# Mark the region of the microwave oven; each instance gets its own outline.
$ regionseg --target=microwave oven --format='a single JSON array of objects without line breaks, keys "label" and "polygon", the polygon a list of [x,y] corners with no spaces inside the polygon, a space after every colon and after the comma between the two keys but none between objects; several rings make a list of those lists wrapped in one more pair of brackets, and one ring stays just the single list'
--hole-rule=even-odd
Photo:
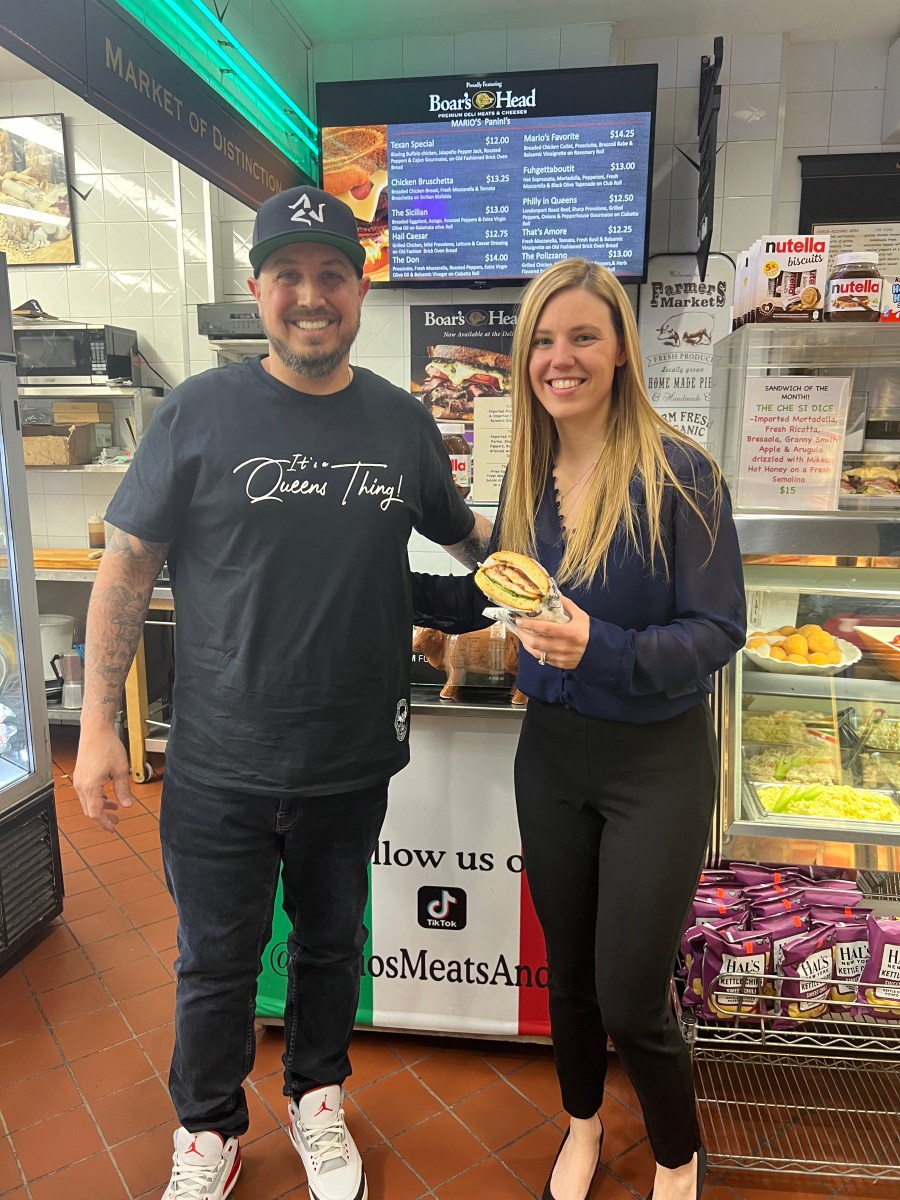
[{"label": "microwave oven", "polygon": [[17,363],[18,384],[35,386],[128,384],[137,387],[144,385],[144,374],[137,349],[137,336],[134,330],[106,325],[89,326],[81,324],[59,322],[14,327],[13,334]]}]

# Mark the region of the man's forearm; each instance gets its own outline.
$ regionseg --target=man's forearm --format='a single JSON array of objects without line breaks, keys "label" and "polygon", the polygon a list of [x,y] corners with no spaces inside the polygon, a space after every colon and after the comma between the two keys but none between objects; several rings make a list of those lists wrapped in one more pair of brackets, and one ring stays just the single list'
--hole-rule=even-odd
[{"label": "man's forearm", "polygon": [[467,538],[459,543],[443,547],[447,552],[470,570],[474,570],[487,557],[489,544],[493,528],[492,523],[480,514],[476,514],[473,529]]},{"label": "man's forearm", "polygon": [[101,561],[93,588],[88,612],[85,657],[85,679],[82,725],[112,724],[119,707],[123,686],[140,640],[153,588],[168,549],[168,544],[144,542],[119,530],[115,530]]}]

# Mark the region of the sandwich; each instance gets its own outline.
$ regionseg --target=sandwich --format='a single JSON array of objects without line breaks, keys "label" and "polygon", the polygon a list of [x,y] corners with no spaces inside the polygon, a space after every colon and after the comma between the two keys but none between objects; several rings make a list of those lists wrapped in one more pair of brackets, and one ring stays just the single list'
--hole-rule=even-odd
[{"label": "sandwich", "polygon": [[371,278],[388,278],[387,127],[380,125],[322,129],[323,188],[347,204],[356,216],[359,236],[367,257],[364,274]]},{"label": "sandwich", "polygon": [[540,611],[551,596],[551,581],[546,571],[534,560],[524,555],[506,551],[498,551],[491,555],[479,568],[474,577],[475,583],[484,594],[496,604],[520,614],[534,614]]},{"label": "sandwich", "polygon": [[467,346],[440,345],[428,347],[428,354],[431,359],[425,370],[426,379],[420,390],[421,398],[436,419],[473,420],[475,399],[482,395],[496,396],[509,394],[511,361],[508,355]]}]

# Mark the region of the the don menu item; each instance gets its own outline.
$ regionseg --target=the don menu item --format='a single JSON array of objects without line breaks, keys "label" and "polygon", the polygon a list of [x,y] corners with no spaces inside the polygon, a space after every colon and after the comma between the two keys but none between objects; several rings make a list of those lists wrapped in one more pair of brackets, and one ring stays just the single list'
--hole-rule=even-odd
[{"label": "the don menu item", "polygon": [[365,271],[373,280],[397,282],[532,277],[562,258],[582,256],[605,265],[623,279],[638,280],[645,274],[657,67],[641,66],[538,73],[507,73],[500,77],[448,77],[319,85],[318,111],[322,132],[323,186],[353,206],[369,260]]},{"label": "the don menu item", "polygon": [[850,395],[850,378],[767,377],[747,379],[735,499],[739,507],[803,510],[836,510],[840,489],[841,461]]}]

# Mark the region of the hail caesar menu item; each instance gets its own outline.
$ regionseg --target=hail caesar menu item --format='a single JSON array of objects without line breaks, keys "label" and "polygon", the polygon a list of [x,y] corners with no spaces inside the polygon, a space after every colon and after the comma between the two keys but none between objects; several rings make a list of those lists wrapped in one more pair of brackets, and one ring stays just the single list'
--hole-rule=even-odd
[{"label": "hail caesar menu item", "polygon": [[353,207],[367,254],[366,274],[377,283],[528,279],[563,257],[583,256],[605,265],[625,281],[638,281],[645,275],[657,68],[650,65],[604,68],[320,84],[317,89],[323,187]]}]

